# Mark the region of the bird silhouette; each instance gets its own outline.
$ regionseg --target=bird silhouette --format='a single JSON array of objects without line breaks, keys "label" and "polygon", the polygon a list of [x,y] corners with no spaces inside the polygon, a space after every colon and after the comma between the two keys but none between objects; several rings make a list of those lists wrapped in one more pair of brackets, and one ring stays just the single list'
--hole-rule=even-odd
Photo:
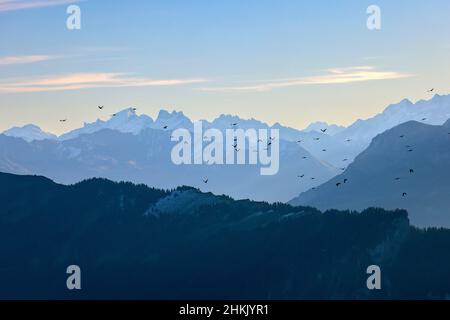
[{"label": "bird silhouette", "polygon": [[303,173],[302,175],[298,175],[299,178],[303,178],[305,175]]},{"label": "bird silhouette", "polygon": [[302,159],[307,159],[309,157],[303,156]]},{"label": "bird silhouette", "polygon": [[342,160],[345,162],[349,160],[346,158]]},{"label": "bird silhouette", "polygon": [[164,124],[163,129],[167,129],[168,127],[169,126],[165,125]]},{"label": "bird silhouette", "polygon": [[66,122],[68,120],[66,119],[62,119],[58,121],[62,122]]},{"label": "bird silhouette", "polygon": [[409,171],[411,174],[415,172],[414,171],[413,169],[409,169]]},{"label": "bird silhouette", "polygon": [[208,183],[209,179],[207,178],[202,180],[204,181],[203,182],[206,184]]},{"label": "bird silhouette", "polygon": [[311,180],[315,180],[315,177],[311,177]]},{"label": "bird silhouette", "polygon": [[319,141],[320,140],[319,136],[318,138],[314,138],[315,141]]},{"label": "bird silhouette", "polygon": [[348,182],[348,179],[344,179],[344,184]]},{"label": "bird silhouette", "polygon": [[396,177],[395,180],[398,181],[402,178],[399,177]]},{"label": "bird silhouette", "polygon": [[400,138],[404,138],[404,135],[400,135]]},{"label": "bird silhouette", "polygon": [[117,114],[113,114],[110,116],[115,117],[117,116]]},{"label": "bird silhouette", "polygon": [[105,106],[98,106],[98,107],[101,111],[104,107]]},{"label": "bird silhouette", "polygon": [[324,152],[328,151],[326,149],[322,149],[323,153]]},{"label": "bird silhouette", "polygon": [[430,93],[434,91],[436,89],[433,88],[427,91],[430,92]]},{"label": "bird silhouette", "polygon": [[320,129],[321,132],[325,133],[327,130],[328,129]]},{"label": "bird silhouette", "polygon": [[421,122],[422,121],[426,121],[428,119],[426,118],[422,118]]},{"label": "bird silhouette", "polygon": [[407,193],[405,192],[403,192],[402,197],[406,197],[407,195]]},{"label": "bird silhouette", "polygon": [[[304,141],[302,140],[298,140],[297,143],[302,143]],[[450,134],[450,133],[449,132],[449,134]]]},{"label": "bird silhouette", "polygon": [[337,184],[336,182],[336,187],[338,187],[342,184],[339,182]]},{"label": "bird silhouette", "polygon": [[351,142],[352,140],[351,139],[347,139],[346,142]]}]

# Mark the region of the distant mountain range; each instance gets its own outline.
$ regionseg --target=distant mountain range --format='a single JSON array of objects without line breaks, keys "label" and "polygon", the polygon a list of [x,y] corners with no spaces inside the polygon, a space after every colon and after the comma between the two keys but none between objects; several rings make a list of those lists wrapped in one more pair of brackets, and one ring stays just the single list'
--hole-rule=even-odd
[{"label": "distant mountain range", "polygon": [[[124,133],[116,130],[106,129],[67,140],[51,140],[27,142],[21,139],[0,135],[0,171],[19,174],[37,174],[49,177],[60,183],[70,184],[92,177],[103,177],[118,181],[131,181],[161,188],[173,188],[184,185],[194,186],[218,194],[225,194],[241,199],[246,198],[269,201],[287,201],[314,186],[325,182],[337,174],[337,170],[330,165],[316,159],[298,144],[284,140],[280,141],[280,168],[278,174],[271,176],[260,176],[259,166],[249,165],[175,165],[171,160],[171,149],[176,144],[169,139],[172,132],[147,128],[138,134]],[[304,179],[297,176],[305,174]],[[204,179],[208,179],[208,183],[204,184]]]},{"label": "distant mountain range", "polygon": [[[204,128],[216,128],[223,131],[236,125],[238,129],[280,129],[280,170],[277,175],[261,177],[256,166],[175,166],[170,159],[170,150],[174,144],[169,137],[175,128],[192,129],[192,121],[181,112],[161,110],[155,120],[146,115],[138,115],[135,108],[127,108],[117,113],[107,121],[99,120],[57,137],[44,132],[32,125],[21,128],[13,128],[0,135],[0,170],[17,174],[38,174],[46,176],[60,183],[70,184],[92,177],[102,177],[118,181],[131,181],[161,188],[175,188],[182,185],[188,185],[219,194],[226,194],[238,199],[246,199],[285,202],[312,188],[317,187],[344,171],[353,160],[366,149],[376,136],[405,122],[414,121],[441,126],[450,116],[450,96],[435,95],[432,99],[415,103],[405,100],[390,106],[383,112],[367,120],[359,120],[347,128],[321,123],[314,123],[304,130],[286,127],[278,123],[272,126],[255,119],[244,119],[230,115],[222,115],[211,122],[205,121]],[[203,183],[203,179],[208,179],[208,184]],[[385,140],[389,145],[395,142]]]},{"label": "distant mountain range", "polygon": [[308,205],[316,207],[322,210],[333,208],[359,210],[369,207],[381,207],[389,209],[403,208],[408,210],[412,223],[419,226],[441,226],[450,227],[450,119],[442,126],[434,126],[412,121],[400,125],[377,136],[366,150],[359,155],[346,171],[316,189],[304,193],[290,202],[294,205]]},{"label": "distant mountain range", "polygon": [[[247,201],[236,201],[228,197],[217,196],[187,187],[166,191],[128,183],[115,183],[102,179],[93,179],[70,186],[59,185],[44,177],[0,174],[0,267],[0,299],[447,299],[450,295],[450,231],[443,229],[420,230],[410,226],[405,211],[386,211],[379,209],[368,209],[361,213],[331,211],[323,213],[311,208]],[[66,287],[68,265],[78,265],[81,269],[81,290],[69,291]],[[367,267],[375,264],[381,268],[381,290],[367,290]]]},{"label": "distant mountain range", "polygon": [[[418,121],[430,124],[441,125],[450,118],[450,95],[435,95],[432,99],[419,101],[415,104],[406,99],[397,104],[390,105],[381,113],[366,120],[359,120],[347,128],[335,125],[330,125],[324,122],[316,122],[309,125],[306,129],[302,130],[287,127],[277,123],[272,126],[255,119],[243,119],[237,116],[227,115],[222,115],[211,122],[204,121],[204,128],[216,128],[220,130],[228,129],[232,123],[239,123],[239,128],[246,129],[250,128],[259,129],[275,128],[281,131],[281,139],[293,142],[301,141],[302,146],[316,158],[339,168],[343,158],[353,159],[367,147],[375,136],[402,123],[409,121]],[[59,137],[43,131],[35,125],[28,125],[21,128],[14,127],[2,133],[8,136],[22,138],[27,141],[50,139],[57,139],[62,141],[76,138],[83,134],[90,134],[105,129],[111,129],[126,133],[138,134],[147,129],[155,129],[160,130],[167,126],[168,130],[173,130],[177,128],[192,128],[192,121],[181,112],[161,110],[155,120],[146,115],[138,115],[135,108],[129,107],[116,114],[106,121],[101,120],[91,123],[87,123],[82,127],[63,134]]]}]

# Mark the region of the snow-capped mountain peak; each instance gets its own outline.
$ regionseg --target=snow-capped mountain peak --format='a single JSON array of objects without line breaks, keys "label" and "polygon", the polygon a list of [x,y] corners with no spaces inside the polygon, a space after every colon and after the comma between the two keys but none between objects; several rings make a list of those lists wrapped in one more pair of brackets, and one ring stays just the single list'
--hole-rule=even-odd
[{"label": "snow-capped mountain peak", "polygon": [[172,130],[178,128],[183,128],[190,129],[192,126],[192,122],[189,118],[185,116],[183,112],[174,111],[170,112],[164,109],[161,109],[158,114],[157,118],[151,128],[157,129],[166,128]]},{"label": "snow-capped mountain peak", "polygon": [[99,131],[103,129],[108,129],[117,130],[121,132],[127,133],[138,134],[146,128],[152,127],[153,123],[153,119],[146,115],[136,115],[136,109],[132,107],[129,107],[111,115],[109,120],[104,121],[99,119],[92,123],[85,123],[83,127],[69,132],[60,136],[60,140],[66,140],[75,138],[82,134],[88,134],[93,133]]},{"label": "snow-capped mountain peak", "polygon": [[29,124],[22,127],[14,127],[3,132],[4,135],[14,137],[21,138],[28,142],[36,140],[53,140],[57,138],[57,136],[53,134],[42,131],[37,125]]},{"label": "snow-capped mountain peak", "polygon": [[389,105],[384,111],[371,118],[364,120],[359,120],[338,134],[341,139],[347,138],[362,141],[367,147],[372,138],[381,133],[398,125],[408,121],[416,121],[423,122],[427,124],[438,125],[444,124],[450,117],[450,95],[443,96],[439,95],[435,95],[431,100],[421,100],[414,103],[407,99],[405,99],[396,104]]}]

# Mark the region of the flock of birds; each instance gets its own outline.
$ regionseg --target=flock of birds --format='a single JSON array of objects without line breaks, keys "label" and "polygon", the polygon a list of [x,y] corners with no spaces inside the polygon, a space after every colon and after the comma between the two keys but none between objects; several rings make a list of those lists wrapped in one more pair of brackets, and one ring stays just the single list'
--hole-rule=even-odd
[{"label": "flock of birds", "polygon": [[[344,178],[342,182],[338,182],[335,184],[337,188],[349,182],[348,178]],[[236,152],[239,152],[240,150],[238,147],[237,139],[235,136],[233,147]],[[274,139],[273,137],[269,137],[269,141],[267,143],[267,147],[263,150],[268,150],[271,146]],[[411,145],[406,145],[408,152],[412,152],[413,150]],[[208,184],[209,178],[202,178],[203,184]],[[233,128],[238,127],[238,123],[237,122],[229,124]],[[320,129],[323,134],[326,134],[328,128]],[[305,178],[305,174],[301,174],[296,177],[301,179]],[[100,105],[96,107],[100,110],[104,110],[104,105]],[[321,140],[319,136],[312,139],[317,142]],[[62,123],[67,122],[67,118],[58,120]],[[161,129],[168,130],[168,125],[163,125]],[[432,93],[436,90],[433,88],[427,91],[428,93]],[[405,197],[408,195],[407,192],[403,192],[401,197]],[[414,169],[409,169],[409,173],[412,174],[414,173]],[[302,140],[296,140],[299,144],[305,142]],[[347,162],[350,160],[346,157],[342,162]],[[308,159],[307,155],[302,157],[303,161],[304,160]],[[118,113],[115,113],[110,116],[112,117],[116,117]],[[348,168],[342,166],[341,170],[344,171]],[[395,181],[399,181],[401,178],[396,176]],[[349,138],[345,142],[350,142],[353,140]],[[428,118],[422,118],[421,121],[426,121]],[[310,180],[316,180],[316,177],[311,177]],[[260,138],[257,143],[261,143],[263,142]],[[321,151],[327,152],[326,147]],[[137,108],[132,108],[133,112],[137,110]],[[405,135],[401,135],[400,138],[405,138]],[[316,187],[313,187],[312,190],[316,190]],[[253,150],[256,152],[258,150]]]}]

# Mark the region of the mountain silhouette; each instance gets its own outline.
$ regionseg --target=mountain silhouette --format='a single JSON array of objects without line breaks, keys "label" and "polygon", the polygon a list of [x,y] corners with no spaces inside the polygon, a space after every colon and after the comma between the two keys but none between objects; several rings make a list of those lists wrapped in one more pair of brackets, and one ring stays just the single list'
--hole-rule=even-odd
[{"label": "mountain silhouette", "polygon": [[[37,176],[19,176],[0,173],[0,199],[2,206],[0,217],[0,266],[1,299],[309,299],[444,299],[450,295],[450,231],[443,229],[419,230],[409,225],[406,212],[369,209],[361,213],[330,211],[323,213],[311,208],[249,201],[236,201],[228,197],[216,196],[188,187],[165,191],[128,183],[116,183],[103,179],[92,179],[68,186],[59,185],[46,178]],[[69,291],[66,287],[66,269],[70,264],[81,267],[82,291]],[[367,267],[374,264],[382,269],[382,291],[371,291],[366,288]]]},{"label": "mountain silhouette", "polygon": [[[412,224],[420,226],[443,226],[450,227],[450,148],[450,120],[441,126],[433,126],[413,121],[399,125],[374,138],[369,148],[360,154],[344,173],[332,179],[314,190],[309,190],[290,202],[294,205],[310,205],[323,210],[331,208],[359,210],[372,206],[390,209],[403,208],[408,210]],[[336,183],[342,182],[345,178],[349,181],[337,189]]]}]

